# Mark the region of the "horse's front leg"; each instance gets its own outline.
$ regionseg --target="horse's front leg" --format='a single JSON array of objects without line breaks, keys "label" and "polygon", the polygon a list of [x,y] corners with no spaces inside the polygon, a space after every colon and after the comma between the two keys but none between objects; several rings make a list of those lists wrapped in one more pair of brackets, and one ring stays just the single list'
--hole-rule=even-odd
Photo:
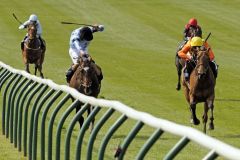
[{"label": "horse's front leg", "polygon": [[36,66],[38,67],[36,68],[35,66],[35,75],[36,75],[37,68],[39,72],[40,73],[40,77],[43,78],[44,78],[42,71],[42,65],[41,64]]},{"label": "horse's front leg", "polygon": [[196,102],[190,100],[190,104],[191,118],[191,124],[192,122],[195,126],[196,125],[200,124],[200,122],[197,117],[196,114]]},{"label": "horse's front leg", "polygon": [[25,71],[29,73],[30,73],[29,67],[29,63],[25,63]]},{"label": "horse's front leg", "polygon": [[[90,133],[91,133],[94,127],[95,118],[93,118],[90,125]],[[94,106],[90,106],[88,109],[88,117],[90,115],[94,108]]]},{"label": "horse's front leg", "polygon": [[208,108],[209,110],[208,105],[206,101],[204,104],[204,113],[202,119],[203,117],[203,123],[204,125],[203,132],[206,133],[206,126],[208,118]]}]

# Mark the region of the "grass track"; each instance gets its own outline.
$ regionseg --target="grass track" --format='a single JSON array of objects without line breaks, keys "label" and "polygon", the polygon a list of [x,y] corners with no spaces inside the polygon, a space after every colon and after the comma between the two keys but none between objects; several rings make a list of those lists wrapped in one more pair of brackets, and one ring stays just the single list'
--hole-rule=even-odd
[{"label": "grass track", "polygon": [[[182,124],[190,126],[187,105],[182,92],[175,91],[175,87],[177,78],[174,63],[174,57],[177,44],[182,38],[182,31],[185,24],[190,17],[196,17],[202,27],[204,37],[211,31],[212,35],[209,40],[215,54],[217,62],[220,66],[216,89],[215,116],[215,122],[216,130],[208,133],[209,135],[240,148],[240,127],[239,123],[240,103],[239,85],[240,75],[239,69],[240,65],[239,45],[240,37],[239,27],[240,5],[239,1],[216,0],[210,1],[205,0],[201,1],[153,0],[123,0],[119,1],[113,0],[93,0],[83,1],[71,0],[67,1],[61,0],[56,1],[52,0],[32,1],[26,0],[19,1],[15,0],[1,0],[0,6],[1,10],[0,15],[0,60],[10,65],[19,69],[23,69],[23,65],[20,50],[20,42],[25,35],[25,31],[18,31],[18,24],[13,18],[11,14],[15,13],[22,21],[26,20],[31,13],[36,13],[39,17],[43,27],[43,36],[47,43],[47,50],[43,70],[46,77],[60,84],[65,84],[65,71],[71,63],[68,53],[68,47],[70,32],[78,26],[71,25],[62,25],[59,21],[70,21],[82,23],[101,23],[105,25],[106,29],[104,33],[96,33],[93,41],[89,48],[90,53],[96,62],[102,67],[104,75],[101,94],[107,99],[111,99],[118,100],[138,110],[147,112],[159,117],[164,118]],[[193,157],[187,157],[192,149],[187,149],[179,159],[193,159],[200,156],[207,151],[202,150]],[[203,110],[202,103],[197,108],[199,118]],[[163,148],[164,152],[170,147],[166,142]],[[0,159],[8,153],[1,152],[0,146]],[[153,151],[153,157],[159,152],[158,148]],[[137,139],[136,145],[140,145],[141,141]],[[201,130],[202,125],[194,127]],[[168,134],[166,139],[173,139]],[[134,148],[130,148],[131,152],[134,152]],[[147,128],[146,133],[150,132]],[[145,133],[142,133],[144,138]]]}]

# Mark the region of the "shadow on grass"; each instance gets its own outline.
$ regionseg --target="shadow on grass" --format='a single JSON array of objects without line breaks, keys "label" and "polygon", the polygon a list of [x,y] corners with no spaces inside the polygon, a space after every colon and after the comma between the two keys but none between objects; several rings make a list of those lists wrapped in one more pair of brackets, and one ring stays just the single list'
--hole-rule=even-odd
[{"label": "shadow on grass", "polygon": [[223,101],[230,102],[240,102],[240,99],[229,99],[225,98],[227,99],[223,98],[218,98],[220,99],[215,99],[215,101],[221,101],[225,102]]},{"label": "shadow on grass", "polygon": [[[161,137],[158,139],[165,140],[177,140],[180,138],[178,137]],[[136,136],[135,139],[141,140],[145,140],[149,139],[150,135],[146,136],[148,135],[144,136]],[[127,135],[116,135],[111,138],[113,139],[121,139],[126,138]]]},{"label": "shadow on grass", "polygon": [[212,136],[215,138],[220,138],[218,137],[223,138],[231,138],[235,139],[236,138],[240,138],[240,134],[235,134],[237,135],[231,134],[226,134],[228,135],[218,136]]}]

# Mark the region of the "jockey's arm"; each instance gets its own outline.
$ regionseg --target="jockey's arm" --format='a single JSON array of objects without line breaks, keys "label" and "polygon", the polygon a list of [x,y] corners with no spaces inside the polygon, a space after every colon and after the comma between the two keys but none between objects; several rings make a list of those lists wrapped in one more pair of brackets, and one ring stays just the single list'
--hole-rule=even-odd
[{"label": "jockey's arm", "polygon": [[42,28],[40,23],[38,19],[37,24],[37,35],[41,36],[42,34]]},{"label": "jockey's arm", "polygon": [[91,27],[90,27],[93,33],[96,32],[100,32],[104,31],[104,26],[102,25],[95,24]]},{"label": "jockey's arm", "polygon": [[27,27],[29,23],[29,21],[25,21],[24,23],[19,26],[19,29],[23,29],[27,28]]},{"label": "jockey's arm", "polygon": [[85,51],[83,50],[82,50],[80,50],[80,56],[87,55],[89,54]]},{"label": "jockey's arm", "polygon": [[182,49],[178,52],[178,56],[183,59],[185,60],[189,60],[193,57],[189,54],[187,54],[189,51],[191,47],[190,45],[190,41],[188,41]]},{"label": "jockey's arm", "polygon": [[215,57],[215,56],[210,46],[207,42],[203,45],[207,48],[210,48],[209,51],[209,55],[210,61],[213,61]]}]

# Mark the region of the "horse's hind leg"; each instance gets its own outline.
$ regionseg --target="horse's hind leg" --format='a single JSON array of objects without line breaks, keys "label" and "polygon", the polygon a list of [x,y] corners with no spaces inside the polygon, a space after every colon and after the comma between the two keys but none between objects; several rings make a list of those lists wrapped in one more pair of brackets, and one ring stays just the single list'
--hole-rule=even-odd
[{"label": "horse's hind leg", "polygon": [[29,66],[28,62],[27,64],[26,62],[25,67],[26,72],[30,73]]},{"label": "horse's hind leg", "polygon": [[180,77],[181,79],[181,73],[182,67],[180,63],[179,62],[179,58],[176,54],[175,60],[175,64],[177,69],[178,78],[178,82],[176,88],[176,90],[180,90],[181,88]]},{"label": "horse's hind leg", "polygon": [[38,74],[37,73],[37,71],[38,67],[37,64],[35,64],[35,68],[34,75]]},{"label": "horse's hind leg", "polygon": [[[83,124],[84,122],[84,119],[82,115],[78,120],[80,127],[80,129]],[[80,105],[76,107],[76,113],[80,110],[82,105]]]},{"label": "horse's hind leg", "polygon": [[208,106],[206,101],[204,104],[204,113],[202,119],[203,117],[203,123],[204,125],[203,132],[206,133],[206,126],[208,118]]},{"label": "horse's hind leg", "polygon": [[208,105],[209,109],[210,108],[211,113],[210,117],[209,130],[214,130],[214,125],[213,121],[214,119],[213,112],[214,106],[212,102],[209,107]]},{"label": "horse's hind leg", "polygon": [[[37,67],[40,74],[40,77],[43,78],[44,78],[42,71],[42,65],[38,65],[38,67]],[[35,71],[36,73],[36,69],[35,67]],[[35,73],[35,75],[36,75],[36,74]]]},{"label": "horse's hind leg", "polygon": [[197,119],[196,114],[196,104],[194,103],[190,103],[190,110],[192,115],[191,116],[191,123],[193,123],[195,125],[199,125],[200,121]]},{"label": "horse's hind leg", "polygon": [[[94,127],[95,118],[93,118],[90,125],[90,131],[91,133]],[[88,110],[88,117],[93,110],[95,108],[92,106],[90,106]]]}]

